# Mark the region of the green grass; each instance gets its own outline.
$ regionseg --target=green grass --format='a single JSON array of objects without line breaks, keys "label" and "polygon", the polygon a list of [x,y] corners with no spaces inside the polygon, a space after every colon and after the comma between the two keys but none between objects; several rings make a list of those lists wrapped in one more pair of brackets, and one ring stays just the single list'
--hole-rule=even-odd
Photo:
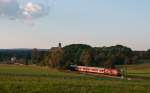
[{"label": "green grass", "polygon": [[128,72],[129,76],[132,76],[137,77],[150,79],[150,63],[146,64],[140,64],[132,65],[128,66]]},{"label": "green grass", "polygon": [[[60,71],[46,67],[30,66],[7,65],[6,65],[0,65],[0,93],[150,93],[150,81],[149,79],[143,80],[132,80],[130,81],[118,79],[102,78],[97,78],[93,76],[89,76],[85,74],[78,74],[71,72],[66,72]],[[132,76],[133,74],[134,73],[140,73],[136,70],[138,67],[138,66],[129,66],[129,72]],[[149,69],[150,65],[149,65],[147,70],[145,66],[143,71],[143,69],[139,70],[139,68],[138,71],[140,71],[143,73],[149,73],[150,70]],[[140,67],[144,67],[143,66],[139,66],[140,69]]]}]

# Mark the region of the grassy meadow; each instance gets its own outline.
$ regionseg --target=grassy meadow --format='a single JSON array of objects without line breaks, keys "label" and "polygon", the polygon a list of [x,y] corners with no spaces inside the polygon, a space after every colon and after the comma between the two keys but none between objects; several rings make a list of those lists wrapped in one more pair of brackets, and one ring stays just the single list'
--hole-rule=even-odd
[{"label": "grassy meadow", "polygon": [[146,79],[150,79],[150,63],[146,63],[148,64],[140,64],[132,65],[128,66],[128,75],[132,77],[134,77]]},{"label": "grassy meadow", "polygon": [[146,64],[142,65],[143,64],[139,65],[136,65],[128,66],[128,70],[129,76],[134,77],[140,77],[144,79],[140,80],[123,80],[119,79],[103,78],[98,78],[93,76],[89,76],[85,74],[78,74],[73,72],[69,72],[59,71],[55,69],[51,69],[47,67],[32,66],[16,65],[0,65],[0,93],[150,93],[150,64]]}]

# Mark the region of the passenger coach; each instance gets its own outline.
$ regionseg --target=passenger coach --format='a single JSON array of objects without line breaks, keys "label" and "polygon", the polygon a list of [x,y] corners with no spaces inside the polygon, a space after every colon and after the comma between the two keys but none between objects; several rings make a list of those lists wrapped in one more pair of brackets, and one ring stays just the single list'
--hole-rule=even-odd
[{"label": "passenger coach", "polygon": [[70,68],[70,70],[75,71],[83,72],[92,73],[102,74],[106,75],[117,76],[121,76],[121,71],[118,69],[113,69],[103,68],[93,67],[81,66],[71,65]]}]

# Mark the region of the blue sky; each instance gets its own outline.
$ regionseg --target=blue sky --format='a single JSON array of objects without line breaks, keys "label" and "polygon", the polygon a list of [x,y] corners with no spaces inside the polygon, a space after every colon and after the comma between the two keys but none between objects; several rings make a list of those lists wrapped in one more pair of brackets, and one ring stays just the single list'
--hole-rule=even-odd
[{"label": "blue sky", "polygon": [[33,20],[34,26],[28,24],[22,20],[11,20],[5,19],[0,18],[0,48],[49,48],[53,46],[57,46],[57,42],[61,42],[65,45],[76,43],[82,43],[89,44],[92,46],[110,46],[118,44],[122,44],[126,46],[130,47],[135,50],[146,50],[150,48],[150,43],[149,39],[150,33],[150,0],[55,0],[54,4],[49,4],[52,5],[49,16],[40,18],[40,19]]}]

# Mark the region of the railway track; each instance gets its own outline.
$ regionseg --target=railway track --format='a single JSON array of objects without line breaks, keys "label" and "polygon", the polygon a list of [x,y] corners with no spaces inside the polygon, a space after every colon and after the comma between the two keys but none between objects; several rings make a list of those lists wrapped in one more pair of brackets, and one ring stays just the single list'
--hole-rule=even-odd
[{"label": "railway track", "polygon": [[69,71],[65,71],[63,72],[72,73],[81,74],[86,75],[93,76],[97,78],[110,78],[114,79],[127,80],[144,80],[144,78],[132,77],[125,78],[121,76],[113,76],[101,74],[94,73],[84,72],[73,71],[67,70]]}]

